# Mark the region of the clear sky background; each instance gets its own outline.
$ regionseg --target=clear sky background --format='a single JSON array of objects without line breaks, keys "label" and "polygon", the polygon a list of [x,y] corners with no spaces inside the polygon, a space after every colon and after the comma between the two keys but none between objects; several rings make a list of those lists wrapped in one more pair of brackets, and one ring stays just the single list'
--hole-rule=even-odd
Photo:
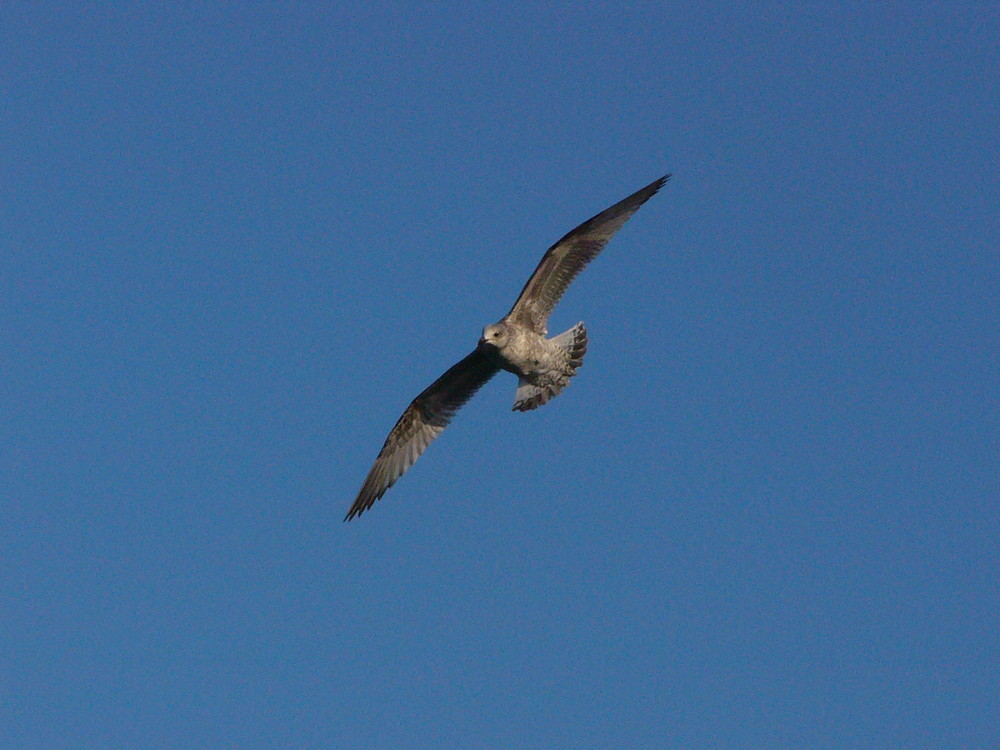
[{"label": "clear sky background", "polygon": [[[421,748],[996,747],[1000,741],[1000,62],[996,3],[400,3],[30,3],[0,8],[0,681],[0,746],[14,748]],[[674,176],[572,286],[551,321],[554,332],[586,320],[591,344],[581,375],[553,402],[530,414],[512,414],[514,376],[497,376],[371,513],[341,523],[385,436],[410,399],[474,346],[483,325],[503,316],[547,246],[571,228],[669,170]]]}]

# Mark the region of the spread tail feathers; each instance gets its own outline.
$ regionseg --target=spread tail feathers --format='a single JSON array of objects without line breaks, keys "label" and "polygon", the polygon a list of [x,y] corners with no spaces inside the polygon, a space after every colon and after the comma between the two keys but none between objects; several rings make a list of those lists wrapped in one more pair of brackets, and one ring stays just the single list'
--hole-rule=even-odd
[{"label": "spread tail feathers", "polygon": [[555,371],[541,374],[530,381],[522,377],[517,388],[513,410],[518,411],[532,410],[546,403],[552,398],[560,393],[581,365],[587,349],[587,333],[582,321],[572,328],[549,340],[561,349],[564,357],[561,367]]}]

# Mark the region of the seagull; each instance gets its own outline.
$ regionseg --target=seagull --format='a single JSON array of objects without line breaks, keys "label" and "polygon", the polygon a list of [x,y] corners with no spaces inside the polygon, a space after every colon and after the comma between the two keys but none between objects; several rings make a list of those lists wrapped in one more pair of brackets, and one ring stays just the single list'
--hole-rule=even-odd
[{"label": "seagull", "polygon": [[498,322],[485,327],[476,348],[419,394],[405,410],[389,434],[345,519],[349,521],[370,508],[416,461],[429,445],[446,427],[459,409],[489,380],[502,369],[518,376],[513,411],[529,411],[543,405],[562,391],[581,365],[587,349],[587,332],[582,322],[553,338],[546,338],[549,315],[574,279],[636,211],[664,185],[671,175],[667,174],[578,226],[550,247],[525,285],[509,313]]}]

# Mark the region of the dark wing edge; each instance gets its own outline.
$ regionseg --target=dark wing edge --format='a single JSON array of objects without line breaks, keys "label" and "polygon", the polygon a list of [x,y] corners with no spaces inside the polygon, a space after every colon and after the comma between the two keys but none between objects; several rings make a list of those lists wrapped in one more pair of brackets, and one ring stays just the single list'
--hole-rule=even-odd
[{"label": "dark wing edge", "polygon": [[661,188],[672,175],[667,174],[578,226],[550,247],[525,285],[507,317],[516,323],[528,326],[540,333],[544,333],[548,317],[570,284],[589,262],[599,254],[613,236],[639,208]]},{"label": "dark wing edge", "polygon": [[466,403],[499,369],[487,355],[475,350],[447,371],[413,400],[393,427],[344,520],[349,521],[371,507],[416,461],[433,440],[444,430],[460,407]]}]

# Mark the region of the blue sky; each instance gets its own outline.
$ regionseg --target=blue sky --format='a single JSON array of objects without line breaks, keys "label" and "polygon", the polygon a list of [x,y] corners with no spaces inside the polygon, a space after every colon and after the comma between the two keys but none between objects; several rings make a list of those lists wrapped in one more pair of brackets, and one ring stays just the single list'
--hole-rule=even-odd
[{"label": "blue sky", "polygon": [[[508,747],[988,747],[1000,742],[1000,504],[1000,137],[998,10],[992,3],[760,4],[376,4],[104,4],[7,2],[0,11],[0,559],[2,594],[0,745],[23,748]],[[530,414],[512,414],[513,376],[490,382],[408,474],[360,520],[341,522],[386,434],[411,398],[474,346],[482,326],[503,316],[546,247],[570,228],[669,170],[674,176],[575,283],[551,319],[553,332],[586,320],[591,343],[581,375],[553,402]]]}]

